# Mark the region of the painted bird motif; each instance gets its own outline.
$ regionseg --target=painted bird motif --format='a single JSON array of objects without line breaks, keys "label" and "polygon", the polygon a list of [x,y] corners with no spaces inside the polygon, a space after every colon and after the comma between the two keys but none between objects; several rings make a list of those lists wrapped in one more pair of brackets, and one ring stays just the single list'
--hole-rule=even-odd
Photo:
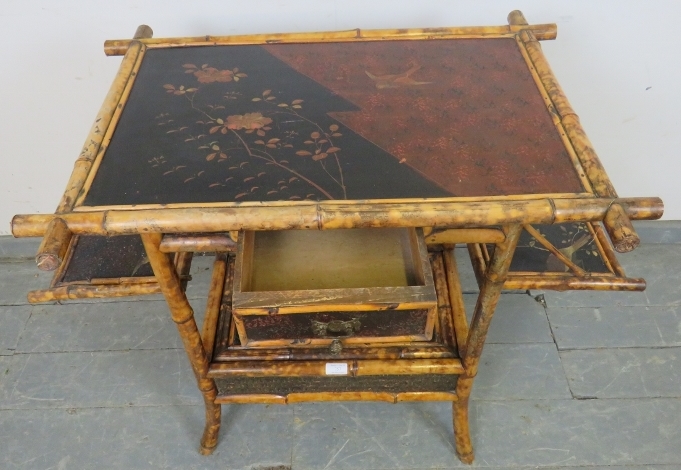
[{"label": "painted bird motif", "polygon": [[419,70],[422,66],[416,65],[403,73],[383,75],[378,76],[373,74],[368,71],[365,71],[366,75],[374,81],[377,89],[392,88],[397,88],[403,86],[412,86],[429,84],[433,82],[417,81],[410,77],[415,72]]}]

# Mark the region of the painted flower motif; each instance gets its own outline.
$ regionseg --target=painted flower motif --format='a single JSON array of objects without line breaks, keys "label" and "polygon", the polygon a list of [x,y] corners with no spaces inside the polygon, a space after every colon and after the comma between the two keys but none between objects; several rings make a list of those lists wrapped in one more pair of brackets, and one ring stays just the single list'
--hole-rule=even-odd
[{"label": "painted flower motif", "polygon": [[234,78],[234,72],[230,70],[219,70],[215,68],[211,67],[207,67],[193,72],[193,73],[197,78],[200,83],[227,82],[231,82]]},{"label": "painted flower motif", "polygon": [[225,134],[230,130],[246,129],[246,133],[251,133],[256,130],[257,130],[258,135],[265,136],[265,130],[269,130],[271,127],[264,127],[273,122],[271,118],[265,117],[260,113],[247,113],[243,115],[232,115],[227,117],[225,121],[221,119],[216,119],[217,126],[214,126],[209,129],[209,133],[213,134],[219,131],[223,134]]},{"label": "painted flower motif", "polygon": [[185,68],[185,73],[193,73],[200,83],[205,83],[222,82],[224,83],[233,81],[238,82],[242,78],[247,77],[247,74],[240,72],[238,68],[234,68],[231,70],[220,70],[214,67],[210,67],[208,64],[204,64],[199,68],[193,64],[185,64],[181,67]]},{"label": "painted flower motif", "polygon": [[273,122],[271,118],[265,117],[260,113],[255,113],[247,113],[243,115],[236,115],[228,116],[226,126],[229,129],[237,130],[242,129],[251,129],[249,130],[259,129]]}]

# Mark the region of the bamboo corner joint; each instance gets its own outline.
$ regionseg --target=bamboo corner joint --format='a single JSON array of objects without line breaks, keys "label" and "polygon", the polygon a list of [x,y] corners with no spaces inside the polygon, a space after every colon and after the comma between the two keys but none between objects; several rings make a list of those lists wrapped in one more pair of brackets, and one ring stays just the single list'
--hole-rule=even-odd
[{"label": "bamboo corner joint", "polygon": [[[153,38],[151,28],[142,24],[131,40],[105,41],[106,55],[125,55],[118,73],[84,145],[55,214],[16,215],[11,222],[15,237],[43,237],[36,259],[39,269],[56,270],[60,280],[76,258],[79,237],[135,237],[155,277],[138,275],[139,262],[127,276],[60,284],[28,295],[32,302],[79,298],[163,293],[179,332],[205,402],[206,421],[199,452],[209,454],[217,447],[222,404],[348,400],[401,401],[451,401],[456,453],[465,464],[474,460],[468,421],[469,397],[490,323],[503,288],[643,290],[646,281],[626,278],[613,253],[631,251],[641,243],[630,220],[660,219],[664,208],[660,198],[619,198],[537,42],[556,38],[556,24],[529,25],[520,11],[515,10],[505,26],[382,30],[221,37]],[[438,172],[454,171],[459,160],[448,160],[446,167],[432,170],[416,158],[387,155],[376,144],[371,163],[358,163],[362,172],[380,172],[409,184],[385,186],[378,195],[355,181],[332,140],[353,136],[356,146],[386,139],[379,126],[358,130],[358,123],[346,116],[321,125],[302,110],[308,98],[278,102],[271,88],[248,100],[253,113],[213,117],[186,95],[200,89],[165,82],[151,83],[166,94],[190,99],[190,113],[199,110],[206,135],[217,136],[200,160],[223,165],[219,171],[238,171],[246,165],[264,161],[262,171],[243,178],[242,190],[232,175],[208,187],[229,190],[230,179],[238,194],[201,202],[180,188],[175,195],[152,194],[150,200],[119,202],[116,194],[108,196],[101,183],[116,165],[132,164],[115,153],[118,132],[136,124],[121,114],[126,105],[138,98],[131,84],[148,80],[143,64],[158,50],[176,51],[182,72],[214,86],[247,82],[249,74],[238,68],[220,70],[208,64],[198,67],[185,56],[198,47],[233,48],[255,44],[287,66],[283,73],[313,76],[318,94],[340,85],[324,82],[326,78],[287,60],[284,47],[293,47],[301,58],[313,48],[316,54],[332,47],[351,61],[355,45],[385,44],[396,49],[387,55],[405,54],[398,44],[412,40],[441,54],[439,47],[459,48],[460,39],[471,39],[466,46],[502,45],[510,48],[534,90],[525,99],[537,106],[537,121],[545,124],[575,182],[571,190],[551,180],[524,195],[498,186],[499,180],[491,181],[488,195],[459,193],[445,185],[457,179],[448,173],[442,181]],[[416,80],[412,75],[434,64],[418,64],[398,74],[378,75],[376,70],[399,68],[374,49],[373,69],[359,71],[365,90],[338,89],[333,96],[394,93],[393,105],[399,106],[400,93],[422,93],[425,100],[438,75]],[[184,292],[193,252],[215,253],[205,318],[200,330]],[[357,197],[258,197],[271,168],[286,174],[267,194],[282,194],[298,181],[327,196],[332,194],[303,173],[311,168],[346,194],[354,187]],[[466,316],[454,247],[467,244],[480,290],[470,324]],[[272,152],[294,152],[294,136],[302,133],[302,127],[284,137],[265,137],[278,116],[287,113],[303,125],[309,138],[292,158],[310,158],[299,167]],[[154,174],[169,158],[149,155],[149,187],[164,187],[174,171],[187,167],[188,162]],[[522,271],[512,267],[522,250],[541,250],[550,268]],[[559,246],[544,227],[574,225],[573,245]],[[242,164],[230,166],[220,139],[240,139],[229,152],[246,151]],[[584,245],[603,263],[594,272],[574,255]],[[350,270],[341,270],[336,251],[354,260]],[[205,170],[178,182],[193,185]],[[422,127],[421,133],[404,139],[431,138]],[[173,129],[154,138],[170,139]],[[320,274],[317,264],[332,271]],[[235,101],[243,94],[225,94]],[[268,115],[268,104],[278,109]]]}]

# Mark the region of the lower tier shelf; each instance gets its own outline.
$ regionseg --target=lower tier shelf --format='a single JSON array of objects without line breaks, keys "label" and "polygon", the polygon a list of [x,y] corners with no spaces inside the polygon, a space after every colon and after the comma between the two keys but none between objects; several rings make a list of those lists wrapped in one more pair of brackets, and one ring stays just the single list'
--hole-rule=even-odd
[{"label": "lower tier shelf", "polygon": [[215,379],[218,390],[218,396],[214,403],[277,403],[281,404],[316,401],[384,401],[392,403],[404,401],[457,401],[455,392],[458,376],[449,374],[411,375],[334,376],[316,377],[247,377],[239,376]]}]

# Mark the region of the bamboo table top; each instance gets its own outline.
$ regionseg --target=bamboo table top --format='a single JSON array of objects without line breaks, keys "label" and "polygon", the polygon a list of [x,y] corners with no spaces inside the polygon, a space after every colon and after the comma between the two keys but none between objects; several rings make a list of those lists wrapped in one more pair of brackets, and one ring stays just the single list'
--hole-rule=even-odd
[{"label": "bamboo table top", "polygon": [[429,198],[589,192],[583,170],[558,128],[518,41],[514,37],[492,38],[254,45],[232,45],[152,49],[146,51],[109,144],[78,202],[85,206],[133,205],[220,202]]},{"label": "bamboo table top", "polygon": [[[538,40],[556,38],[556,25],[528,25],[520,12],[512,12],[507,26],[364,31],[194,38],[151,38],[151,29],[132,40],[112,40],[105,43],[107,55],[125,54],[119,72],[81,152],[57,212],[73,234],[116,235],[146,232],[183,232],[311,228],[323,229],[371,226],[491,226],[511,223],[540,224],[611,219],[604,224],[626,250],[633,248],[631,230],[618,230],[616,220],[660,218],[663,205],[658,198],[619,198],[542,53]],[[14,236],[41,236],[54,216],[20,215],[13,219]]]}]

